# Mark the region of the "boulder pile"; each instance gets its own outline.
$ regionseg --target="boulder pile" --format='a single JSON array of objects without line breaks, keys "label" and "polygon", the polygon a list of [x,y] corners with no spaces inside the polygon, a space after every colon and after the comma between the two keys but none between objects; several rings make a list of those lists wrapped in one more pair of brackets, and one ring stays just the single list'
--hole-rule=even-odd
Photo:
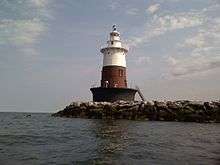
[{"label": "boulder pile", "polygon": [[146,120],[167,121],[171,121],[194,122],[220,122],[220,101],[204,102],[200,102],[184,100],[179,101],[168,101],[164,102],[154,101],[145,101],[147,102],[140,101],[136,101],[132,102],[120,101],[112,103],[106,102],[74,102],[67,106],[62,110],[58,112],[53,114],[52,116],[65,117],[78,118],[101,119],[118,119],[141,120]]}]

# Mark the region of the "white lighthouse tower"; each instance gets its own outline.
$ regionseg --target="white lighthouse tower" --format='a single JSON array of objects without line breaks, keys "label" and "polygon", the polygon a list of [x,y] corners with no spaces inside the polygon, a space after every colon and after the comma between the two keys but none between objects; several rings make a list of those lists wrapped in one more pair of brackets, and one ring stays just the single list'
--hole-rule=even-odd
[{"label": "white lighthouse tower", "polygon": [[126,63],[125,56],[128,51],[124,46],[123,48],[120,38],[120,33],[116,30],[116,26],[114,24],[113,29],[114,30],[110,33],[110,37],[108,41],[107,42],[107,47],[101,49],[101,53],[102,52],[104,57],[103,60],[103,66],[113,66],[111,65],[117,66],[126,67]]},{"label": "white lighthouse tower", "polygon": [[107,42],[107,46],[103,48],[100,50],[103,55],[103,62],[102,75],[101,86],[104,87],[126,88],[127,88],[126,71],[126,53],[129,51],[123,45],[122,47],[122,43],[120,39],[120,34],[117,30],[115,25],[114,24],[112,32],[110,32],[110,36],[108,41]]},{"label": "white lighthouse tower", "polygon": [[107,101],[112,102],[116,101],[121,100],[133,101],[134,99],[135,93],[138,91],[135,89],[127,88],[126,69],[126,55],[128,51],[128,49],[124,46],[123,45],[120,38],[120,34],[117,30],[115,25],[113,25],[113,29],[110,33],[109,39],[106,46],[99,51],[103,54],[103,62],[101,78],[101,87],[93,88],[89,89],[92,91],[93,95],[93,101]]}]

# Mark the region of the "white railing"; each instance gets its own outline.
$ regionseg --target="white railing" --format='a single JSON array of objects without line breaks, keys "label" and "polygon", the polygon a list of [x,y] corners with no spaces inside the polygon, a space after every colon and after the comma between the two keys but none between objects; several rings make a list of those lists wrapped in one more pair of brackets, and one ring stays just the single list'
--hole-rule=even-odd
[{"label": "white railing", "polygon": [[99,83],[95,83],[91,85],[91,89],[92,88],[100,87],[100,85],[96,85]]},{"label": "white railing", "polygon": [[121,47],[115,46],[110,46],[107,44],[103,45],[102,44],[101,49],[103,49],[108,47],[121,48],[125,48],[123,49],[129,50],[129,46],[125,44],[121,44]]}]

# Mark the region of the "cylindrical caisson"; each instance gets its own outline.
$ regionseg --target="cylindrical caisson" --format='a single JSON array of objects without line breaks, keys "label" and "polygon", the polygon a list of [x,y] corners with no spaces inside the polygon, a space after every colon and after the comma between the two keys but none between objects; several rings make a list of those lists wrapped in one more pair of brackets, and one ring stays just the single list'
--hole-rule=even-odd
[{"label": "cylindrical caisson", "polygon": [[136,89],[126,88],[106,88],[98,87],[96,88],[92,88],[90,89],[93,95],[93,101],[98,102],[113,102],[121,100],[126,101],[134,101],[135,95],[137,91]]}]

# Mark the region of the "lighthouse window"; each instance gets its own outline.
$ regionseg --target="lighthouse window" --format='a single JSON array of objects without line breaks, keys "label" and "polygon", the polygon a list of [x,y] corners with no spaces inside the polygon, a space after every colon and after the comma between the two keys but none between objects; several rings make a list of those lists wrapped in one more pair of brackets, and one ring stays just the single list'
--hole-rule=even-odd
[{"label": "lighthouse window", "polygon": [[111,45],[113,45],[113,41],[111,41]]},{"label": "lighthouse window", "polygon": [[122,77],[123,75],[123,70],[119,69],[119,76]]}]

